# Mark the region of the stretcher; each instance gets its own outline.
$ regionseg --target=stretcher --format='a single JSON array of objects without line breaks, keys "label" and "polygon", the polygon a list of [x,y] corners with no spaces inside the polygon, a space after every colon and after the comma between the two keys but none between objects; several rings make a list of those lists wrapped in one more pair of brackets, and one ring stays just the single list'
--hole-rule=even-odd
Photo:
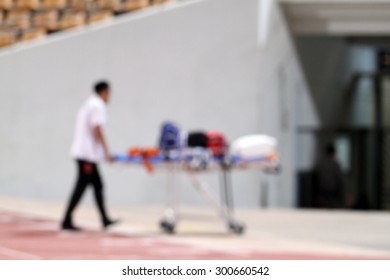
[{"label": "stretcher", "polygon": [[[276,148],[276,141],[267,136],[259,135],[240,138],[234,143],[228,153],[216,156],[207,148],[183,148],[166,151],[160,151],[156,149],[132,149],[127,153],[114,155],[114,160],[132,166],[144,166],[149,173],[160,172],[166,172],[168,176],[167,179],[167,207],[159,225],[164,232],[172,234],[175,230],[180,219],[178,213],[177,208],[179,200],[178,192],[177,178],[181,172],[190,180],[191,184],[215,209],[226,224],[229,231],[236,234],[242,234],[246,228],[243,223],[235,219],[233,211],[234,210],[232,188],[231,172],[235,170],[260,170],[267,173],[278,173],[280,170],[280,164],[279,157],[275,150]],[[200,174],[206,172],[215,172],[219,173],[221,198],[219,201],[210,191],[210,185],[206,182],[200,179]]]}]

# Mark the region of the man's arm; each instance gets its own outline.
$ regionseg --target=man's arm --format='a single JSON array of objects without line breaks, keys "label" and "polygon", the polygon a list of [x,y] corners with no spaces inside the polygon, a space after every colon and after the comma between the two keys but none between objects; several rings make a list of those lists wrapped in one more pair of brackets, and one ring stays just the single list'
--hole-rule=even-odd
[{"label": "man's arm", "polygon": [[94,127],[94,134],[98,142],[102,144],[104,151],[106,160],[108,161],[112,161],[112,158],[110,153],[109,150],[107,143],[105,139],[103,131],[101,127],[101,126],[98,125]]}]

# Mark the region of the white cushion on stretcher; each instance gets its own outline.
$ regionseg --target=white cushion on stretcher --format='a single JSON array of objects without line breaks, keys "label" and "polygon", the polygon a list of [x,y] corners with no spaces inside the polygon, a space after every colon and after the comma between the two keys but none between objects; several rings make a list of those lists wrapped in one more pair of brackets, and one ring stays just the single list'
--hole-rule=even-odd
[{"label": "white cushion on stretcher", "polygon": [[271,136],[265,135],[250,135],[241,137],[234,141],[231,147],[231,154],[236,156],[240,156],[242,158],[250,158],[269,155],[271,153],[275,152],[277,144],[277,140]]}]

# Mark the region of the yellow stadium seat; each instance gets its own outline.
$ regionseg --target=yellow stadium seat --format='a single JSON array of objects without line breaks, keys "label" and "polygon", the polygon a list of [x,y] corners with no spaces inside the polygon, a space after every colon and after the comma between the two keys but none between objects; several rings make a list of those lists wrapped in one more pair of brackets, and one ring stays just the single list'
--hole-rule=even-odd
[{"label": "yellow stadium seat", "polygon": [[88,23],[94,23],[99,21],[106,20],[112,18],[113,14],[113,12],[109,10],[99,10],[101,11],[97,11],[90,13],[88,20]]},{"label": "yellow stadium seat", "polygon": [[94,9],[96,8],[97,4],[94,0],[70,0],[69,5],[70,8],[77,11],[85,11],[89,10]]},{"label": "yellow stadium seat", "polygon": [[68,12],[61,18],[58,24],[58,26],[60,30],[64,30],[72,28],[79,27],[85,25],[86,20],[86,16],[85,13],[81,12]]},{"label": "yellow stadium seat", "polygon": [[43,28],[32,28],[34,29],[29,29],[22,32],[20,39],[20,41],[28,41],[45,37],[46,33],[46,30]]},{"label": "yellow stadium seat", "polygon": [[0,0],[0,10],[10,10],[14,8],[14,1],[12,0]]},{"label": "yellow stadium seat", "polygon": [[48,10],[57,9],[61,9],[66,7],[67,5],[67,0],[43,0],[42,5],[44,9]]},{"label": "yellow stadium seat", "polygon": [[56,10],[47,10],[35,14],[32,19],[33,26],[37,28],[43,28],[48,31],[53,31],[57,29],[57,25],[59,16],[59,12]]},{"label": "yellow stadium seat", "polygon": [[149,6],[149,0],[126,0],[123,4],[121,10],[125,12],[133,11],[136,10],[144,8],[148,6]]},{"label": "yellow stadium seat", "polygon": [[39,9],[40,5],[40,1],[38,0],[17,0],[16,3],[16,8],[20,10],[35,10]]},{"label": "yellow stadium seat", "polygon": [[18,29],[26,29],[30,27],[30,23],[31,13],[27,11],[15,10],[13,10],[8,12],[5,22],[3,24],[8,27]]},{"label": "yellow stadium seat", "polygon": [[175,1],[173,0],[151,0],[153,5],[166,3]]},{"label": "yellow stadium seat", "polygon": [[102,9],[109,9],[115,11],[119,10],[121,5],[121,0],[97,0],[97,8]]},{"label": "yellow stadium seat", "polygon": [[3,47],[11,45],[15,43],[17,39],[17,33],[13,31],[9,31],[5,30],[4,31],[0,31],[0,47]]}]

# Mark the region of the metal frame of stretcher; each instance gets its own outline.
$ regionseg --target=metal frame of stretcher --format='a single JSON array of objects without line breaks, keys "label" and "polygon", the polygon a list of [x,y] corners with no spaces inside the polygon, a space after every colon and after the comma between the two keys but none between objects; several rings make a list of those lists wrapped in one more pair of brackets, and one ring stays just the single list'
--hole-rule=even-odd
[{"label": "metal frame of stretcher", "polygon": [[[167,183],[167,207],[163,217],[160,222],[160,226],[163,231],[167,233],[174,233],[177,225],[179,221],[179,217],[177,209],[179,198],[178,198],[177,177],[180,173],[185,173],[193,186],[215,209],[224,221],[231,232],[238,234],[242,234],[245,229],[245,225],[234,218],[234,211],[231,175],[231,171],[235,169],[242,170],[255,169],[262,170],[268,173],[275,173],[279,172],[279,163],[278,159],[269,159],[269,157],[259,157],[242,160],[238,157],[229,157],[219,158],[213,157],[206,162],[197,162],[193,157],[183,156],[179,154],[166,156],[161,155],[148,158],[147,159],[141,156],[131,156],[123,154],[115,155],[115,160],[120,162],[137,165],[141,165],[146,160],[157,170],[163,170],[168,172]],[[221,203],[213,196],[209,190],[210,186],[205,182],[200,179],[197,175],[204,172],[213,172],[220,171],[220,183]]]}]

